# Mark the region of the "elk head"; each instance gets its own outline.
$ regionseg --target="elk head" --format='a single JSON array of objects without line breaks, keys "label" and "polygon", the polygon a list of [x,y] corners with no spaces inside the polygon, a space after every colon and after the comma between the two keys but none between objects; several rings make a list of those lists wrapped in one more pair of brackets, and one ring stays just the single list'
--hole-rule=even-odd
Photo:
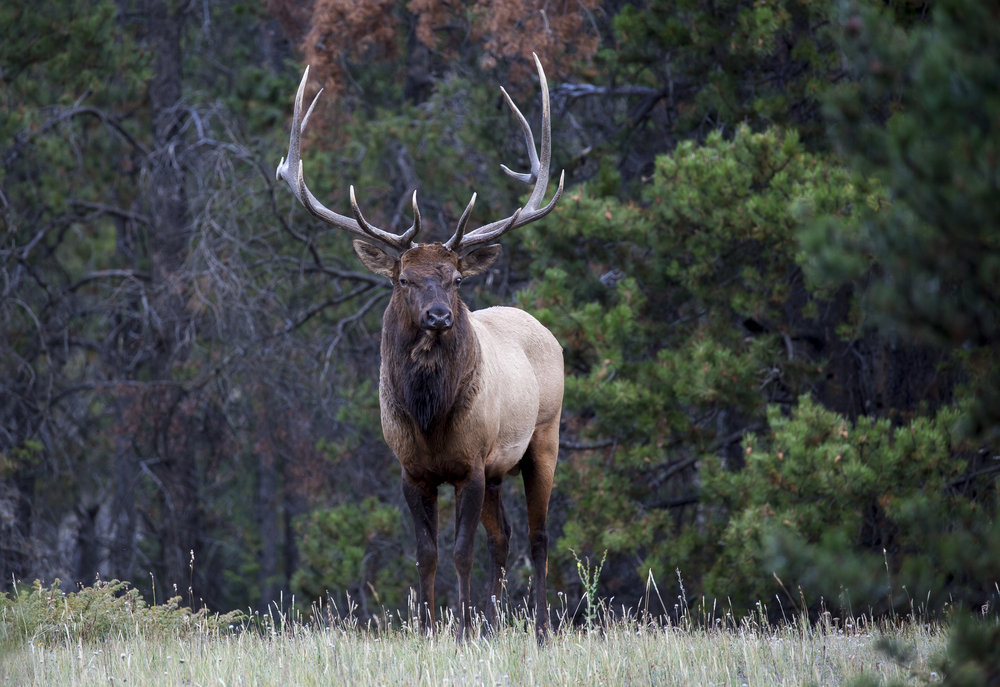
[{"label": "elk head", "polygon": [[534,55],[543,97],[541,156],[536,151],[533,135],[527,121],[505,90],[501,89],[509,106],[518,119],[524,134],[531,170],[527,173],[517,173],[502,165],[505,174],[534,187],[525,207],[518,209],[510,216],[467,232],[466,228],[476,200],[475,192],[459,220],[455,234],[444,243],[418,244],[414,240],[421,227],[421,218],[415,191],[412,198],[413,224],[404,233],[397,235],[381,230],[366,221],[357,203],[352,185],[349,190],[354,219],[327,210],[310,192],[304,180],[301,157],[301,136],[320,92],[302,117],[303,94],[309,71],[307,66],[296,95],[288,156],[282,159],[276,173],[276,179],[285,179],[295,196],[311,214],[326,223],[355,235],[354,248],[363,263],[372,271],[392,279],[395,298],[404,302],[413,324],[426,332],[438,332],[450,329],[454,323],[458,306],[458,286],[464,278],[479,274],[489,268],[501,252],[500,245],[490,243],[509,231],[539,219],[550,213],[563,192],[564,172],[560,176],[558,189],[547,206],[541,205],[547,187],[551,157],[551,122],[548,85],[541,63]]},{"label": "elk head", "polygon": [[501,246],[494,244],[476,249],[462,257],[441,243],[418,245],[408,250],[397,259],[377,247],[358,239],[353,245],[360,259],[371,271],[388,277],[393,281],[395,294],[408,312],[413,325],[427,331],[442,331],[452,328],[458,306],[458,288],[464,278],[477,275],[488,269],[501,253]]}]

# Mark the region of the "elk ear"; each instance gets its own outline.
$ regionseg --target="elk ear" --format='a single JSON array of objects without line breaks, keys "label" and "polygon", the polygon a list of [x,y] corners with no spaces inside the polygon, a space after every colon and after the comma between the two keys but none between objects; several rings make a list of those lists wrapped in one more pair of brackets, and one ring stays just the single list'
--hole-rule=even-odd
[{"label": "elk ear", "polygon": [[373,272],[387,277],[392,279],[395,275],[397,260],[393,257],[372,244],[362,240],[354,240],[353,246],[359,258],[366,267]]},{"label": "elk ear", "polygon": [[474,250],[459,260],[458,268],[463,277],[470,277],[480,274],[488,269],[500,255],[502,251],[501,245],[497,244],[493,244]]}]

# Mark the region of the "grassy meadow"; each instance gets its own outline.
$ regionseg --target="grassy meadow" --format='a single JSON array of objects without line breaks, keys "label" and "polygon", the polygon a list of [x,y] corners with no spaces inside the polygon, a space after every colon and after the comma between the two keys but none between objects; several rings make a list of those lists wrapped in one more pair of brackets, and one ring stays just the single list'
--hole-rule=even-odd
[{"label": "grassy meadow", "polygon": [[[130,627],[127,619],[99,637],[86,634],[89,627],[69,619],[60,626],[56,619],[28,634],[24,616],[17,618],[12,605],[5,609],[0,679],[4,685],[440,685],[729,685],[740,687],[817,684],[843,685],[864,674],[882,678],[906,678],[913,671],[929,672],[928,659],[945,646],[944,632],[938,625],[915,622],[842,624],[831,618],[817,624],[791,622],[776,626],[750,620],[734,623],[719,619],[712,623],[655,624],[632,617],[596,619],[591,630],[567,625],[553,634],[547,645],[538,646],[526,616],[508,616],[506,626],[494,636],[458,645],[453,637],[454,620],[446,620],[435,638],[422,637],[408,625],[381,621],[363,625],[352,619],[302,623],[274,616],[229,625],[213,623],[179,608],[174,613],[181,623],[145,622],[150,607],[125,609],[135,620]],[[898,665],[876,650],[875,641],[882,636],[891,636],[914,648],[914,660],[907,666]]]}]

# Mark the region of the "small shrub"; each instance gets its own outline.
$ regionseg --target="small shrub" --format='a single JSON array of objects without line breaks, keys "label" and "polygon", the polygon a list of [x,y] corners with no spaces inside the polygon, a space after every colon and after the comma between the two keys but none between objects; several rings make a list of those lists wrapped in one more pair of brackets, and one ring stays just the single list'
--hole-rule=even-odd
[{"label": "small shrub", "polygon": [[957,430],[965,408],[944,408],[933,417],[919,417],[906,426],[893,428],[889,421],[861,417],[854,425],[804,396],[788,417],[776,405],[769,408],[770,437],[748,436],[744,443],[746,467],[740,472],[727,471],[714,456],[705,458],[700,473],[705,514],[718,516],[684,529],[674,547],[653,553],[674,557],[684,571],[698,556],[711,562],[704,578],[704,593],[710,598],[729,598],[736,607],[752,608],[756,600],[782,593],[772,578],[776,573],[790,590],[800,589],[810,603],[819,604],[823,597],[830,609],[890,615],[939,610],[949,606],[972,608],[996,604],[995,582],[1000,564],[1000,520],[996,517],[998,502],[998,471],[990,453],[979,452]]},{"label": "small shrub", "polygon": [[154,636],[183,637],[198,633],[209,633],[227,629],[242,621],[242,615],[238,610],[223,615],[212,613],[204,608],[196,612],[180,607],[181,597],[176,597],[161,605],[148,605],[137,590],[118,580],[107,582],[98,581],[93,587],[83,587],[77,592],[67,593],[61,589],[61,583],[58,579],[48,589],[36,580],[30,589],[0,595],[0,644],[13,645],[28,640],[34,643],[49,643],[68,640],[88,642],[101,641],[111,637]]}]

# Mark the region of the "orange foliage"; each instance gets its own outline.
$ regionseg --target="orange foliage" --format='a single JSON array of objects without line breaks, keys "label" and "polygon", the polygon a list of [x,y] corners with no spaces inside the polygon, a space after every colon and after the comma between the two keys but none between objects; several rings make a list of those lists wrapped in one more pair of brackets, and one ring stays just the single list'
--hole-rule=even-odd
[{"label": "orange foliage", "polygon": [[511,62],[510,83],[518,83],[535,72],[531,52],[537,53],[549,76],[558,78],[566,76],[576,62],[589,60],[596,52],[600,40],[589,13],[600,5],[599,0],[477,0],[475,11],[481,18],[473,33],[483,42],[484,53],[481,63],[482,68],[491,69],[501,60]]},{"label": "orange foliage", "polygon": [[[570,73],[574,66],[591,58],[598,48],[599,36],[591,13],[600,6],[599,0],[268,0],[268,11],[280,20],[287,34],[300,43],[306,64],[311,65],[318,80],[334,94],[342,92],[345,80],[343,59],[359,60],[393,59],[399,56],[405,38],[400,26],[408,12],[415,21],[415,38],[432,51],[448,50],[448,41],[471,39],[482,47],[480,67],[489,71],[501,64],[509,65],[508,81],[513,84],[524,82],[535,73],[531,52],[538,54],[549,77],[561,78]],[[443,30],[464,27],[461,31]]]},{"label": "orange foliage", "polygon": [[435,28],[447,24],[453,16],[463,16],[462,2],[453,2],[449,0],[410,0],[407,5],[407,9],[417,18],[416,35],[418,40],[432,50],[438,48],[438,41],[435,32]]},{"label": "orange foliage", "polygon": [[312,11],[312,2],[305,0],[266,0],[266,6],[268,14],[277,19],[281,25],[284,34],[296,42],[300,40],[306,28],[309,24]]},{"label": "orange foliage", "polygon": [[343,77],[342,58],[349,57],[354,60],[380,58],[393,58],[398,54],[397,35],[398,18],[394,10],[395,0],[314,0],[310,29],[301,44],[306,64],[310,64],[326,88],[336,94],[343,89]]}]

